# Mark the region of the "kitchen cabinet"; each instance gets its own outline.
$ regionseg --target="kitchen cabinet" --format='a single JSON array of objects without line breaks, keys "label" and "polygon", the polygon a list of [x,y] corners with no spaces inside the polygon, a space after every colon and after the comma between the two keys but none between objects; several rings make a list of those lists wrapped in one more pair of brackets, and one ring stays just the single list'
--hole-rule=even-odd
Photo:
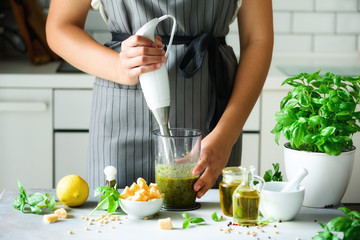
[{"label": "kitchen cabinet", "polygon": [[54,127],[55,131],[60,130],[88,130],[89,126],[91,106],[92,90],[88,89],[54,89]]},{"label": "kitchen cabinet", "polygon": [[[260,172],[263,174],[267,170],[272,168],[272,163],[279,162],[281,171],[283,172],[283,176],[286,176],[285,171],[283,155],[283,144],[288,141],[282,135],[278,146],[275,142],[275,135],[270,132],[276,124],[274,117],[276,112],[278,112],[280,108],[280,102],[287,94],[288,90],[266,90],[262,92],[261,105],[261,127],[260,142]],[[356,203],[360,202],[360,190],[359,186],[360,178],[360,153],[357,149],[352,175],[347,190],[342,201],[345,203]],[[359,150],[360,146],[360,133],[356,133],[353,139],[354,144]]]},{"label": "kitchen cabinet", "polygon": [[260,140],[260,134],[258,133],[244,133],[243,136],[242,152],[241,161],[241,165],[245,166],[252,165],[255,167],[255,175],[259,175],[260,170],[259,169],[259,161],[260,159],[259,152],[260,146],[259,148]]},{"label": "kitchen cabinet", "polygon": [[51,188],[53,179],[53,164],[52,117],[52,111],[53,107],[52,100],[52,89],[14,89],[2,88],[0,91],[0,193],[4,188],[17,189],[17,177],[25,188]]},{"label": "kitchen cabinet", "polygon": [[54,144],[55,148],[54,152],[55,172],[55,179],[54,186],[64,176],[70,174],[76,174],[87,180],[87,165],[88,143],[89,133],[88,133],[90,117],[92,92],[92,89],[54,89]]},{"label": "kitchen cabinet", "polygon": [[70,174],[74,174],[78,175],[84,179],[87,179],[87,162],[88,140],[89,136],[88,132],[55,132],[54,139],[54,144],[55,148],[54,152],[55,164],[55,188],[58,181],[63,177]]},{"label": "kitchen cabinet", "polygon": [[260,158],[259,152],[260,146],[259,148],[260,140],[260,98],[259,98],[252,110],[251,114],[249,116],[243,128],[242,148],[241,165],[253,165],[255,168],[255,174],[259,174],[260,170],[259,168],[260,166],[259,162]]}]

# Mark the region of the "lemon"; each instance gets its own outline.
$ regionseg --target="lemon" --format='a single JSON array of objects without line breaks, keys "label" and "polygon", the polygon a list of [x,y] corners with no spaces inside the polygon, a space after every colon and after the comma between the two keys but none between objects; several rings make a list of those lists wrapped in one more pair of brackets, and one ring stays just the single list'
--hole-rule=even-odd
[{"label": "lemon", "polygon": [[89,188],[87,182],[79,176],[77,175],[67,175],[60,180],[57,185],[56,192],[58,198],[60,202],[67,206],[74,207],[79,206],[86,202],[87,199],[89,194]]}]

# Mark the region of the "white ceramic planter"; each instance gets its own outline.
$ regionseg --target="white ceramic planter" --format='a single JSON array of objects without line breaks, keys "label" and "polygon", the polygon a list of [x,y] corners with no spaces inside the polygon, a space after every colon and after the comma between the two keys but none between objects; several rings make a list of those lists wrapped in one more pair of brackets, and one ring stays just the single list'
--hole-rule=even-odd
[{"label": "white ceramic planter", "polygon": [[338,156],[331,156],[324,153],[318,153],[294,150],[286,147],[287,143],[284,146],[284,156],[286,176],[289,182],[293,178],[300,167],[304,167],[308,172],[308,174],[301,183],[305,188],[305,196],[303,205],[309,207],[332,207],[338,205],[343,197],[349,182],[351,176],[355,155],[355,149],[348,152],[344,152]]}]

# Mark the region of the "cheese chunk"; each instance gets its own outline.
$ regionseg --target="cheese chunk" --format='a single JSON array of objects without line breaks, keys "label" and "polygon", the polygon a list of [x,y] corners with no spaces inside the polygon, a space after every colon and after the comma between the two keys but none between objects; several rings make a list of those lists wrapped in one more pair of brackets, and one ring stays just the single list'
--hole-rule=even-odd
[{"label": "cheese chunk", "polygon": [[150,199],[159,199],[163,197],[163,196],[158,189],[152,188],[150,188]]},{"label": "cheese chunk", "polygon": [[149,191],[149,187],[146,182],[143,178],[138,178],[137,180],[137,184],[140,188],[141,189],[145,189],[143,190]]},{"label": "cheese chunk", "polygon": [[57,209],[54,213],[58,216],[58,218],[66,219],[67,217],[67,213],[65,209],[63,208],[59,208],[61,209]]},{"label": "cheese chunk", "polygon": [[158,225],[161,230],[169,230],[173,229],[171,221],[171,218],[167,218],[165,219],[159,219],[158,221]]},{"label": "cheese chunk", "polygon": [[136,191],[140,190],[139,184],[138,186],[135,182],[130,186],[130,189],[129,189],[131,193],[132,191],[132,195],[134,195]]},{"label": "cheese chunk", "polygon": [[50,224],[48,223],[53,223],[58,221],[58,215],[56,214],[48,214],[43,216],[43,220],[44,222]]},{"label": "cheese chunk", "polygon": [[126,199],[134,195],[134,194],[127,185],[125,188],[120,195],[120,196],[122,199]]}]

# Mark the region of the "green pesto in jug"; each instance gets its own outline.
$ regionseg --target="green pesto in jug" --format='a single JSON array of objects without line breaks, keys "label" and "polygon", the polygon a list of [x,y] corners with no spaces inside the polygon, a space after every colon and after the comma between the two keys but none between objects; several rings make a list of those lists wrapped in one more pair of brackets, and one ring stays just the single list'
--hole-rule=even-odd
[{"label": "green pesto in jug", "polygon": [[168,207],[177,208],[184,208],[191,207],[194,205],[196,197],[196,193],[193,189],[194,184],[198,180],[199,176],[192,176],[192,171],[193,167],[189,167],[187,163],[183,165],[176,165],[171,167],[162,165],[157,165],[155,169],[155,180],[161,192],[165,194],[164,199],[164,205]]},{"label": "green pesto in jug", "polygon": [[194,184],[199,177],[183,178],[171,178],[163,177],[155,174],[155,180],[161,192],[165,194],[164,201],[164,205],[169,207],[178,208],[182,208],[189,207],[193,206],[196,198],[196,193],[193,189]]}]

